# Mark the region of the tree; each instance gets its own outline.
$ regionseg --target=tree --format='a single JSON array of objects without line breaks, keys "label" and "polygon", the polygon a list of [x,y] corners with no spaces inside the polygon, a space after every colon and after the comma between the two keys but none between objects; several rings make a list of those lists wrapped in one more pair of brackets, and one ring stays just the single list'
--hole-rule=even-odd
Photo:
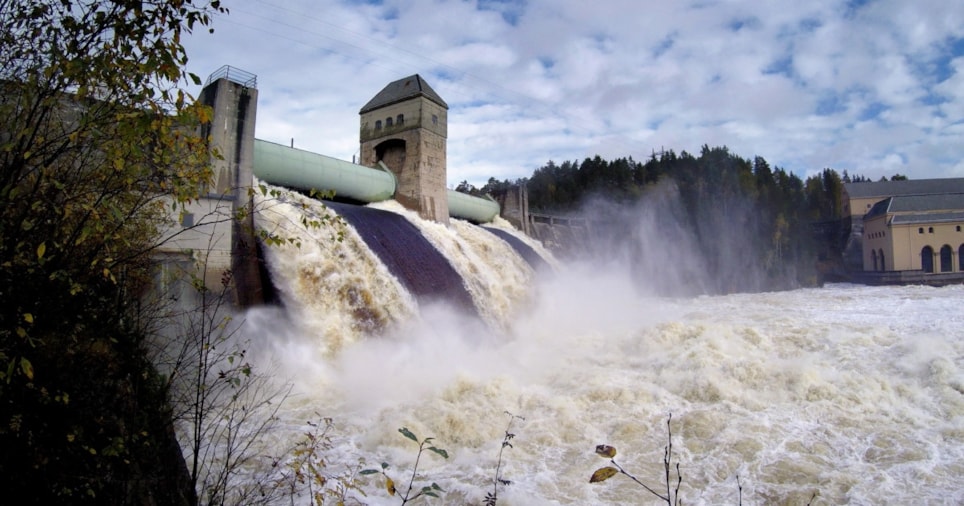
[{"label": "tree", "polygon": [[151,2],[124,0],[0,0],[0,288],[0,447],[0,479],[7,493],[37,503],[193,503],[193,491],[183,487],[177,467],[170,460],[179,450],[171,434],[163,384],[142,350],[144,334],[134,301],[151,276],[150,254],[163,238],[160,231],[173,211],[198,197],[211,178],[207,145],[195,132],[210,113],[180,88],[196,77],[183,71],[187,58],[180,41],[183,34],[210,23],[213,14],[225,11],[216,0],[174,0]]},{"label": "tree", "polygon": [[291,383],[276,383],[263,371],[256,371],[246,357],[248,343],[238,339],[243,321],[235,320],[230,303],[231,278],[229,272],[223,273],[219,287],[208,286],[204,281],[211,249],[210,245],[193,266],[189,266],[184,272],[174,272],[166,290],[154,292],[144,300],[150,303],[162,327],[149,339],[151,363],[157,367],[164,381],[172,418],[182,445],[192,490],[198,491],[198,504],[269,504],[284,492],[271,484],[272,469],[261,471],[253,462],[257,455],[254,449],[260,438],[274,428],[279,410],[291,389]]},{"label": "tree", "polygon": [[479,190],[475,186],[467,182],[467,180],[463,180],[456,186],[455,191],[471,195],[479,195]]}]

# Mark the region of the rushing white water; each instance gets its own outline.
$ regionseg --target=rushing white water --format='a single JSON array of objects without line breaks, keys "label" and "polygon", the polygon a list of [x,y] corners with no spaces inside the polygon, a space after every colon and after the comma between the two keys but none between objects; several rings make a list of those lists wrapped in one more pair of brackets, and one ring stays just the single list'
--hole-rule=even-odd
[{"label": "rushing white water", "polygon": [[316,336],[312,343],[324,354],[332,353],[370,333],[412,317],[416,312],[415,301],[368,247],[355,230],[337,219],[336,215],[318,201],[274,186],[262,185],[266,192],[255,194],[257,227],[284,242],[264,248],[274,284],[281,293],[298,334]]},{"label": "rushing white water", "polygon": [[[397,432],[403,426],[449,452],[447,461],[431,453],[422,456],[416,486],[437,482],[446,492],[433,504],[480,504],[491,489],[509,411],[526,419],[513,421],[514,439],[503,455],[502,477],[513,483],[498,489],[500,505],[585,504],[660,504],[624,475],[590,485],[589,476],[609,461],[593,454],[598,443],[617,447],[616,462],[643,482],[662,491],[662,462],[670,413],[674,462],[679,462],[682,479],[679,494],[685,504],[738,504],[741,483],[743,504],[821,504],[964,504],[964,363],[964,288],[834,286],[785,292],[670,299],[646,295],[616,266],[567,265],[539,281],[491,237],[475,237],[458,223],[433,241],[448,256],[466,256],[461,272],[487,279],[467,281],[474,297],[494,300],[483,312],[487,326],[444,307],[418,307],[364,249],[346,237],[340,253],[323,253],[310,246],[274,250],[271,265],[291,274],[277,281],[290,307],[287,317],[263,309],[249,312],[244,332],[265,346],[257,355],[289,372],[296,391],[281,410],[282,428],[264,442],[278,449],[299,438],[307,421],[333,417],[335,447],[327,452],[330,473],[386,462],[399,490],[406,488],[418,446]],[[332,289],[317,280],[347,277],[393,322],[366,334],[364,328],[341,333],[336,327],[352,328],[349,310],[339,306],[345,280]],[[357,477],[367,505],[395,504],[375,477]]]}]

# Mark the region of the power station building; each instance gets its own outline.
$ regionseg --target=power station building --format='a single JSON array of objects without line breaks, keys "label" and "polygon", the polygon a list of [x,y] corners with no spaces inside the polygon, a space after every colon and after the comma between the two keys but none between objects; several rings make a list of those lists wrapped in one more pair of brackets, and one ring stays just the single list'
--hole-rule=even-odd
[{"label": "power station building", "polygon": [[857,280],[873,283],[908,283],[941,284],[964,281],[964,178],[848,183],[844,185],[842,212],[845,218],[851,221],[851,242],[855,246],[852,258],[859,258],[861,272]]}]

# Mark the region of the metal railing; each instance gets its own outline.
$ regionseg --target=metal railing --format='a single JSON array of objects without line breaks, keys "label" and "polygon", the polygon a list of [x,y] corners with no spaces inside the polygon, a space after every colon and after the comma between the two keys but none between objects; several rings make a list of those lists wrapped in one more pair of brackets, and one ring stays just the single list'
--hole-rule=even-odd
[{"label": "metal railing", "polygon": [[257,76],[249,72],[227,65],[225,65],[211,73],[205,85],[209,84],[218,79],[224,78],[249,88],[257,88]]}]

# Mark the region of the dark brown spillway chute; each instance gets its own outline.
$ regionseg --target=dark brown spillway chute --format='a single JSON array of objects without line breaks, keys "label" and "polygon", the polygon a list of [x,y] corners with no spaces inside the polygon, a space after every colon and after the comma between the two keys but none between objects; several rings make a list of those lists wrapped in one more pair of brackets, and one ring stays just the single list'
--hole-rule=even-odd
[{"label": "dark brown spillway chute", "polygon": [[354,227],[367,245],[419,302],[443,301],[478,315],[476,307],[460,276],[445,257],[421,234],[420,230],[399,214],[368,207],[325,201],[327,205]]}]

